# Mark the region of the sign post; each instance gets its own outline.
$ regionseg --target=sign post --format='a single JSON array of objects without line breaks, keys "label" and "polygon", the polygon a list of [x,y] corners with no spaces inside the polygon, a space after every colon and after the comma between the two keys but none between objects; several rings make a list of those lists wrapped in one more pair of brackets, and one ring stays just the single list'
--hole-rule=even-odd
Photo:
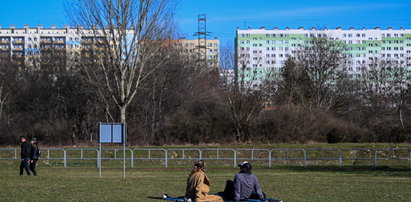
[{"label": "sign post", "polygon": [[99,126],[99,156],[98,160],[99,170],[99,176],[101,179],[102,173],[102,144],[106,143],[111,144],[123,144],[123,178],[125,178],[126,174],[126,148],[127,128],[126,124],[122,123],[101,123],[100,121]]}]

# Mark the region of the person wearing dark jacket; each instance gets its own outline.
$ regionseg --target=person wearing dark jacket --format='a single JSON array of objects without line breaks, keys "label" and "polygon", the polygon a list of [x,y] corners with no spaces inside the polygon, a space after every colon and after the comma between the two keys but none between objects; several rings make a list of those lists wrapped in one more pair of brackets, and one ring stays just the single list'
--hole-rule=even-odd
[{"label": "person wearing dark jacket", "polygon": [[40,150],[38,146],[38,143],[36,138],[33,138],[31,141],[31,152],[30,161],[30,165],[29,167],[32,172],[34,176],[37,176],[36,168],[36,164],[39,158],[40,154]]},{"label": "person wearing dark jacket", "polygon": [[26,170],[27,175],[30,175],[29,164],[31,153],[31,145],[27,142],[25,137],[23,136],[20,137],[21,143],[21,158],[20,171],[20,175],[23,175],[23,170]]},{"label": "person wearing dark jacket", "polygon": [[251,174],[251,170],[252,168],[251,164],[246,161],[242,162],[244,163],[239,164],[240,171],[235,177],[234,182],[228,179],[226,187],[224,191],[224,195],[226,200],[233,200],[237,202],[241,200],[254,199],[258,199],[262,200],[265,198],[265,194],[262,191],[258,179],[255,175]]}]

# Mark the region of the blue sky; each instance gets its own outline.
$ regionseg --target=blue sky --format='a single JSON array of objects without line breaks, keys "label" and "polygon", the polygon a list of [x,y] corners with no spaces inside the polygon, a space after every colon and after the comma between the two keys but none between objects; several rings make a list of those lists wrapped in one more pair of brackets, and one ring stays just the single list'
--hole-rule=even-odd
[{"label": "blue sky", "polygon": [[[373,28],[379,26],[384,29],[388,27],[398,28],[403,27],[411,29],[411,0],[346,0],[342,1],[332,0],[316,0],[306,1],[288,0],[284,1],[278,0],[177,0],[179,3],[176,12],[176,20],[179,25],[181,35],[188,38],[193,38],[193,34],[197,28],[197,14],[207,14],[207,25],[208,31],[212,32],[211,37],[217,37],[221,39],[223,44],[232,42],[235,34],[236,27],[245,28],[249,27],[258,28],[264,25],[268,29],[275,27],[282,29],[286,27],[295,28],[302,26],[306,28],[326,26],[330,28],[334,28],[340,26],[346,29],[350,27],[360,28],[365,27]],[[11,24],[21,27],[25,24],[32,26],[36,26],[41,23],[44,27],[48,27],[54,24],[58,26],[63,26],[70,23],[65,15],[63,2],[66,0],[0,0],[0,26],[7,27]]]}]

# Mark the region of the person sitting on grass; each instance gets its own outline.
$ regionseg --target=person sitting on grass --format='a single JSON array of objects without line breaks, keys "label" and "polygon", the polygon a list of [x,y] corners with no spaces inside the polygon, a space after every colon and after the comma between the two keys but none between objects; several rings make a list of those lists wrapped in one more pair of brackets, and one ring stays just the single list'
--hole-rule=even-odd
[{"label": "person sitting on grass", "polygon": [[258,199],[262,200],[265,198],[265,194],[262,191],[258,179],[255,175],[251,174],[252,166],[249,162],[245,161],[239,165],[240,171],[235,177],[234,182],[228,179],[224,193],[225,200],[233,200],[237,202],[241,200],[254,199]]},{"label": "person sitting on grass", "polygon": [[195,162],[193,169],[190,174],[187,180],[187,184],[185,197],[194,201],[223,201],[223,200],[220,196],[214,195],[209,195],[208,193],[210,190],[211,185],[210,181],[205,172],[205,162],[202,160],[200,160]]}]

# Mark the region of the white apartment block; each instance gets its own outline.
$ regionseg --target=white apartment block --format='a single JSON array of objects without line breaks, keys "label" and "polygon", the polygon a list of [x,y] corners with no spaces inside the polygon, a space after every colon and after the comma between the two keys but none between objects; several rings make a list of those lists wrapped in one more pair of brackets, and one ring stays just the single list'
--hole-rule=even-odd
[{"label": "white apartment block", "polygon": [[31,28],[27,25],[22,28],[17,28],[11,24],[10,28],[0,28],[0,56],[11,56],[16,59],[23,59],[29,56],[41,55],[42,52],[51,49],[64,52],[72,55],[83,47],[87,46],[88,42],[94,38],[92,32],[88,31],[91,34],[85,34],[87,31],[80,26],[76,28],[70,28],[68,25],[63,28],[56,28],[56,26],[52,26],[51,28],[44,28],[40,25],[34,28]]},{"label": "white apartment block", "polygon": [[[36,56],[40,57],[50,50],[63,52],[67,59],[82,55],[87,53],[81,53],[82,50],[89,50],[92,48],[102,48],[103,38],[98,36],[98,32],[92,29],[85,29],[80,26],[73,28],[66,26],[63,28],[58,28],[55,26],[51,26],[51,28],[44,28],[40,25],[36,27],[30,27],[26,25],[22,28],[17,28],[12,25],[8,28],[0,28],[0,58],[8,57],[10,56],[15,60],[20,60],[27,63],[29,58]],[[208,39],[207,42],[205,52],[201,49],[202,56],[206,57],[208,66],[218,68],[219,66],[220,54],[220,41],[216,38],[214,39]],[[176,40],[183,52],[183,54],[192,55],[198,55],[199,47],[198,40],[178,39],[180,40]]]},{"label": "white apartment block", "polygon": [[245,82],[257,84],[262,80],[267,78],[268,74],[282,67],[287,58],[294,55],[299,47],[305,44],[310,37],[326,37],[332,40],[338,40],[344,42],[347,48],[346,54],[350,59],[350,64],[346,72],[352,75],[361,74],[361,65],[368,64],[377,59],[390,59],[411,61],[411,29],[406,29],[402,28],[397,30],[390,28],[382,30],[378,27],[374,29],[368,29],[364,28],[359,30],[352,28],[345,30],[340,28],[332,29],[324,29],[318,30],[314,28],[308,30],[301,27],[297,29],[290,29],[280,30],[276,28],[270,30],[263,27],[259,29],[253,29],[249,28],[245,30],[237,29],[236,36],[236,54],[238,78]]}]

